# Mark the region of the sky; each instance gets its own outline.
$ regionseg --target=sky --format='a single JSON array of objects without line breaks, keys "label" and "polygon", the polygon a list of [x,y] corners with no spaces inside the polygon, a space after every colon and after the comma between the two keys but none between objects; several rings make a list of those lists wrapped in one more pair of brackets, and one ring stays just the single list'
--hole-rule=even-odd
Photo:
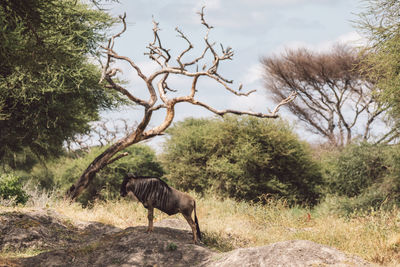
[{"label": "sky", "polygon": [[[107,7],[115,17],[126,12],[127,30],[115,43],[115,51],[120,55],[127,56],[136,62],[145,74],[149,74],[157,68],[144,54],[147,46],[152,40],[152,18],[159,23],[161,40],[164,46],[171,49],[171,54],[176,57],[187,45],[177,34],[174,29],[178,26],[194,44],[194,50],[190,55],[194,57],[200,54],[204,48],[205,28],[200,22],[199,12],[204,5],[205,20],[214,27],[209,36],[210,40],[233,48],[235,54],[233,60],[220,65],[220,72],[226,78],[234,80],[233,87],[237,88],[240,82],[244,85],[242,91],[256,89],[257,92],[247,97],[238,97],[231,94],[212,80],[203,79],[199,84],[198,98],[212,106],[221,109],[227,108],[267,113],[275,107],[263,87],[260,60],[264,56],[278,55],[288,49],[304,47],[317,51],[329,51],[332,45],[339,42],[356,46],[363,42],[352,21],[357,20],[357,14],[363,10],[363,0],[209,0],[205,1],[189,0],[120,0],[120,3],[110,3]],[[126,63],[115,63],[124,71],[119,77],[128,81],[127,88],[134,94],[147,98],[145,86]],[[175,121],[180,121],[187,117],[209,117],[214,115],[205,109],[187,104],[177,105]],[[118,111],[102,113],[105,120],[126,119],[132,123],[141,119],[142,111],[137,108],[124,108]],[[313,142],[320,141],[318,137],[304,131],[300,124],[295,123],[295,118],[283,109],[279,114],[283,118],[289,120],[303,139]],[[186,93],[190,82],[180,77],[172,80],[173,87]],[[155,116],[150,126],[155,126],[162,121],[164,114],[160,113]],[[163,138],[156,137],[150,144],[157,148]],[[113,30],[119,31],[120,25]]]}]

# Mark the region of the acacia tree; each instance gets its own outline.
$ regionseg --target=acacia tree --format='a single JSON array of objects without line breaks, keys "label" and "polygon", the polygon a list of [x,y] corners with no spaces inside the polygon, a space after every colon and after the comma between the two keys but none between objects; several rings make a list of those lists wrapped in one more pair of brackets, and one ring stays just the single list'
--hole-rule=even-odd
[{"label": "acacia tree", "polygon": [[[203,9],[199,12],[201,23],[206,29],[204,40],[205,47],[199,56],[188,60],[183,60],[193,48],[193,44],[189,39],[180,29],[176,28],[179,37],[187,43],[187,48],[180,52],[174,61],[171,56],[170,50],[163,46],[160,37],[158,23],[153,20],[153,28],[154,40],[147,46],[149,59],[158,64],[159,69],[147,76],[142,71],[135,61],[125,56],[119,55],[114,49],[114,43],[126,30],[125,16],[120,16],[123,26],[122,31],[110,38],[107,46],[103,47],[106,57],[101,80],[105,82],[105,87],[119,92],[135,104],[143,108],[143,117],[134,130],[125,137],[113,144],[95,159],[83,173],[76,183],[70,187],[66,196],[73,200],[85,189],[94,178],[97,172],[105,166],[126,155],[126,153],[118,154],[122,150],[131,145],[162,134],[171,124],[175,115],[175,106],[180,103],[188,103],[202,107],[220,116],[230,113],[240,115],[245,114],[265,118],[276,118],[279,107],[293,100],[296,94],[291,94],[279,103],[271,113],[260,113],[230,109],[218,110],[203,102],[196,99],[196,93],[199,89],[197,85],[200,78],[208,78],[213,80],[229,92],[239,96],[247,96],[255,90],[244,93],[239,91],[243,88],[233,89],[230,85],[234,82],[225,78],[219,73],[219,68],[222,62],[233,59],[234,52],[230,47],[224,48],[222,44],[219,51],[209,40],[209,32],[214,28],[205,21]],[[145,85],[150,96],[148,100],[139,97],[121,85],[115,77],[120,69],[111,67],[114,60],[121,60],[127,62],[136,72]],[[191,79],[191,86],[189,94],[172,97],[168,93],[172,92],[179,93],[176,89],[170,87],[168,81],[169,77],[176,76],[184,76]],[[164,110],[166,114],[164,120],[158,125],[152,128],[148,127],[154,112]],[[207,57],[211,58],[211,63],[206,64],[199,70],[198,65],[207,59]]]},{"label": "acacia tree", "polygon": [[[306,49],[288,50],[279,56],[263,57],[262,62],[264,69],[264,76],[265,86],[268,92],[272,93],[274,100],[279,102],[286,97],[283,96],[295,91],[298,95],[296,100],[288,103],[287,108],[306,125],[307,129],[327,139],[332,145],[341,146],[350,143],[355,136],[361,137],[365,141],[372,137],[371,131],[373,124],[380,120],[388,107],[380,103],[373,92],[375,84],[369,80],[360,67],[360,59],[357,52],[347,46],[338,44],[331,51],[318,53]],[[389,130],[389,134],[382,134],[382,138],[390,138],[395,131]]]},{"label": "acacia tree", "polygon": [[381,99],[386,102],[391,106],[391,115],[398,119],[400,116],[400,77],[399,73],[400,61],[400,1],[396,0],[364,0],[367,5],[364,11],[359,14],[359,18],[357,25],[363,35],[369,42],[364,51],[366,55],[363,59],[370,78],[377,82]]},{"label": "acacia tree", "polygon": [[0,3],[0,139],[0,162],[10,165],[17,153],[33,153],[38,156],[58,156],[63,150],[63,143],[77,134],[86,134],[90,129],[89,121],[99,120],[99,111],[115,107],[120,100],[113,91],[106,91],[97,82],[102,69],[88,60],[88,55],[95,55],[97,46],[106,40],[105,32],[116,21],[105,12],[94,8],[88,1],[66,0],[27,0],[23,1],[3,0]]}]

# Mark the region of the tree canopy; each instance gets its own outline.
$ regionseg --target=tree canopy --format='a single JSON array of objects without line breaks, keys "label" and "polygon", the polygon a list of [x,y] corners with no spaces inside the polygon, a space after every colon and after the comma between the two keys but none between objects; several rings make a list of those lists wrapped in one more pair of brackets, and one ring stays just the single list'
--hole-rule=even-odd
[{"label": "tree canopy", "polygon": [[325,52],[316,52],[306,49],[288,50],[280,55],[265,57],[262,60],[264,71],[265,86],[268,92],[272,93],[274,100],[278,102],[285,98],[285,95],[291,92],[297,92],[297,99],[287,104],[287,108],[303,122],[308,130],[325,138],[333,145],[342,146],[351,142],[354,137],[360,137],[364,140],[379,140],[390,139],[397,133],[389,128],[385,131],[380,131],[378,136],[372,129],[378,122],[382,122],[383,117],[388,107],[379,102],[374,93],[375,83],[371,81],[361,68],[359,55],[355,50],[345,45],[337,44],[332,50]]},{"label": "tree canopy", "polygon": [[367,8],[359,14],[359,19],[356,24],[367,39],[369,43],[365,50],[365,68],[368,72],[371,79],[375,80],[378,84],[380,98],[390,104],[392,113],[395,117],[400,118],[400,45],[400,2],[396,0],[366,0]]},{"label": "tree canopy", "polygon": [[62,147],[64,141],[73,138],[74,134],[87,132],[90,128],[88,122],[98,119],[99,110],[115,106],[120,100],[111,92],[106,90],[98,83],[101,71],[93,62],[97,46],[105,37],[105,32],[115,21],[105,12],[90,6],[87,2],[72,0],[31,0],[21,1],[5,0],[0,3],[0,132],[0,159],[5,161],[6,156],[26,148],[30,149],[37,155],[43,156],[57,154]]}]

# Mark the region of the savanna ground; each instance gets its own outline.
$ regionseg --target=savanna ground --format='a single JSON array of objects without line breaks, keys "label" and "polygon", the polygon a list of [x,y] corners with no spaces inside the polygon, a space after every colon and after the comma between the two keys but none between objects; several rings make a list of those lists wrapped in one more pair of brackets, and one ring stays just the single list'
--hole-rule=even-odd
[{"label": "savanna ground", "polygon": [[[372,263],[388,266],[400,266],[400,210],[396,208],[389,211],[372,211],[363,215],[359,214],[354,214],[350,216],[343,216],[331,209],[328,200],[314,209],[295,207],[289,208],[283,201],[271,200],[266,205],[254,204],[226,199],[222,200],[212,196],[202,197],[196,196],[197,202],[197,214],[203,234],[203,241],[206,246],[215,250],[225,252],[236,248],[260,246],[287,240],[308,240],[333,247],[343,252],[356,255]],[[120,200],[97,202],[90,208],[83,208],[79,203],[68,203],[50,196],[36,192],[36,197],[32,198],[26,206],[16,206],[12,207],[0,206],[0,212],[3,214],[7,212],[19,212],[23,213],[41,209],[52,210],[72,220],[87,222],[93,221],[123,229],[130,227],[147,225],[147,213],[141,204],[132,201]],[[44,251],[28,249],[20,251],[4,251],[0,254],[0,258],[20,258],[34,256]],[[158,211],[155,211],[155,222],[171,217]],[[182,219],[180,215],[172,217]]]}]

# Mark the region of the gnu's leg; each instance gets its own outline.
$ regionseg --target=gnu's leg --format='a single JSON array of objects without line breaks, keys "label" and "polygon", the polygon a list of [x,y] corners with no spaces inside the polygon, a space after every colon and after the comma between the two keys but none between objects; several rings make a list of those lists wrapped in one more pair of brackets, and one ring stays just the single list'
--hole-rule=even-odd
[{"label": "gnu's leg", "polygon": [[148,227],[147,232],[153,232],[153,214],[154,208],[152,207],[148,207]]},{"label": "gnu's leg", "polygon": [[185,214],[182,213],[182,214],[187,221],[190,226],[192,230],[193,236],[193,240],[196,245],[197,242],[197,237],[196,226],[190,214],[189,215]]}]

